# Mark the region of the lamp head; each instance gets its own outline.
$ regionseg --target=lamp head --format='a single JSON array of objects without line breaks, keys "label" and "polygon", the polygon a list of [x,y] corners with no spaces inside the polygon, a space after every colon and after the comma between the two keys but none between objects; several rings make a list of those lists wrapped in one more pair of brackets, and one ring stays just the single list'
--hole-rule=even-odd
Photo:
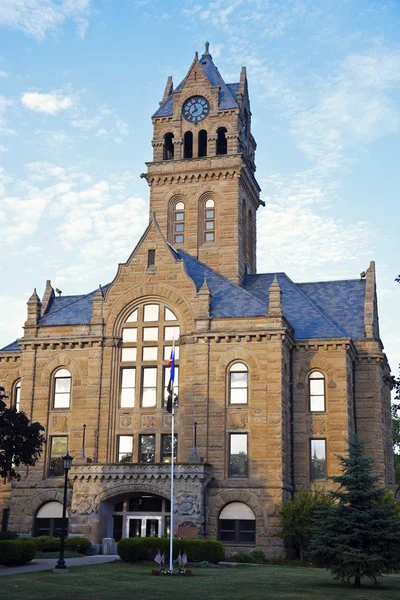
[{"label": "lamp head", "polygon": [[68,452],[66,455],[62,457],[64,470],[67,471],[69,471],[72,465],[73,457],[70,456]]}]

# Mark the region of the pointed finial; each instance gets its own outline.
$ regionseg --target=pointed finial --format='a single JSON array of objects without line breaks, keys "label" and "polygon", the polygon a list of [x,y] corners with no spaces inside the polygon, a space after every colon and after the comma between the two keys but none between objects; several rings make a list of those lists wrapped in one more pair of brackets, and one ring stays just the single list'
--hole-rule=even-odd
[{"label": "pointed finial", "polygon": [[198,61],[198,53],[196,50],[194,60],[197,61]]},{"label": "pointed finial", "polygon": [[206,42],[205,43],[205,51],[203,55],[204,56],[208,56],[210,55],[209,51],[209,47],[210,45],[208,41]]}]

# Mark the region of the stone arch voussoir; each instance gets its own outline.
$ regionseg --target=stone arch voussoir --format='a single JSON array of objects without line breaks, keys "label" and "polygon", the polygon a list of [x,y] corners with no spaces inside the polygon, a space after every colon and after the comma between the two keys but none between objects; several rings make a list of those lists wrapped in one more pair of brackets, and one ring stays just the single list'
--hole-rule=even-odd
[{"label": "stone arch voussoir", "polygon": [[242,361],[248,366],[250,378],[255,377],[258,372],[260,367],[258,362],[250,351],[239,345],[237,347],[227,350],[220,358],[216,367],[216,381],[221,382],[225,381],[228,366],[234,361]]},{"label": "stone arch voussoir", "polygon": [[156,494],[170,500],[170,493],[168,489],[156,484],[142,483],[131,483],[125,482],[125,483],[111,487],[111,488],[104,490],[98,494],[95,499],[95,503],[98,507],[100,503],[122,494],[127,494],[135,492],[146,492]]},{"label": "stone arch voussoir", "polygon": [[66,352],[61,352],[55,356],[50,359],[45,365],[42,371],[41,378],[41,383],[42,387],[49,387],[51,377],[55,370],[59,367],[65,367],[71,372],[72,380],[72,385],[76,386],[81,384],[81,371],[79,366],[77,362]]},{"label": "stone arch voussoir", "polygon": [[[55,501],[63,503],[63,489],[54,489],[42,490],[35,494],[27,503],[24,510],[23,520],[23,532],[30,532],[34,525],[34,519],[41,506],[51,501]],[[72,490],[70,490],[70,495],[72,494]]]},{"label": "stone arch voussoir", "polygon": [[236,490],[222,491],[213,499],[209,511],[209,518],[216,522],[218,521],[219,515],[224,507],[232,502],[240,502],[249,506],[252,510],[256,519],[256,527],[264,529],[266,526],[266,516],[260,505],[259,500],[251,492],[247,491],[244,497],[243,490],[237,489]]},{"label": "stone arch voussoir", "polygon": [[305,360],[300,367],[297,377],[297,383],[305,385],[308,373],[313,369],[317,369],[321,370],[324,374],[328,382],[335,382],[335,372],[332,365],[326,358],[316,355],[311,358]]},{"label": "stone arch voussoir", "polygon": [[20,379],[22,379],[20,367],[17,367],[10,372],[5,379],[3,384],[5,388],[6,393],[9,397],[9,401],[11,398],[11,396],[14,384]]}]

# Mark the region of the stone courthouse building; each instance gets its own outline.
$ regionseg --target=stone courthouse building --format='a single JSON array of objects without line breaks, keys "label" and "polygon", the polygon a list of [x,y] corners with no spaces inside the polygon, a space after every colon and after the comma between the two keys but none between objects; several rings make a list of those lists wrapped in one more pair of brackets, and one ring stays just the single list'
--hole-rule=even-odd
[{"label": "stone courthouse building", "polygon": [[[150,188],[150,217],[148,227],[127,261],[119,265],[113,282],[89,293],[73,296],[56,296],[49,280],[41,300],[35,291],[29,299],[23,337],[0,351],[0,384],[4,385],[11,403],[45,427],[47,442],[37,466],[21,470],[21,481],[0,485],[0,517],[3,527],[34,535],[58,533],[60,526],[63,480],[61,457],[68,451],[75,458],[69,474],[68,517],[70,535],[86,535],[96,545],[106,538],[168,534],[170,521],[170,463],[172,451],[176,455],[174,533],[221,540],[228,548],[263,549],[269,556],[283,554],[283,541],[279,536],[278,508],[298,486],[330,486],[329,477],[340,472],[336,454],[346,453],[346,438],[357,429],[384,485],[394,483],[389,390],[382,377],[390,371],[379,334],[374,262],[360,279],[296,284],[284,273],[256,273],[256,212],[264,206],[256,178],[255,153],[246,71],[242,67],[239,83],[226,84],[207,50],[195,58],[183,82],[175,88],[169,77],[159,108],[153,115],[153,158],[143,175]],[[175,440],[171,440],[171,416],[164,407],[169,376],[168,362],[174,337],[177,341],[175,390],[177,397]]]}]

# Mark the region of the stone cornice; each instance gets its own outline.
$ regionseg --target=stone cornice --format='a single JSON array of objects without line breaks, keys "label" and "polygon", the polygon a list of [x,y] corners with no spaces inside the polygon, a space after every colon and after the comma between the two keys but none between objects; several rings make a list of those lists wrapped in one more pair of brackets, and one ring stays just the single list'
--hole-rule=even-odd
[{"label": "stone cornice", "polygon": [[308,339],[296,340],[295,345],[295,351],[304,351],[308,352],[324,350],[327,351],[339,351],[337,350],[352,351],[355,355],[355,348],[351,339],[349,338],[339,338],[319,339]]},{"label": "stone cornice", "polygon": [[62,350],[67,349],[100,347],[105,346],[118,346],[120,343],[120,338],[105,338],[101,336],[72,335],[63,337],[59,336],[40,338],[22,338],[17,341],[22,349],[23,350],[33,350],[37,349],[46,350]]},{"label": "stone cornice", "polygon": [[284,342],[290,348],[295,344],[290,332],[283,328],[278,329],[262,329],[236,330],[200,331],[189,334],[181,335],[180,340],[180,344],[198,344],[201,340],[210,341],[216,343],[229,343],[273,341],[280,340]]},{"label": "stone cornice", "polygon": [[22,351],[16,351],[12,352],[6,351],[0,351],[0,362],[6,362],[4,363],[13,362],[18,362],[21,360],[22,356]]},{"label": "stone cornice", "polygon": [[[69,480],[132,480],[136,480],[145,481],[169,479],[171,471],[171,465],[164,463],[156,463],[154,464],[89,464],[76,466],[72,466],[69,475]],[[211,479],[211,466],[204,463],[200,464],[176,463],[174,469],[174,478],[188,480],[198,480],[202,481]]]}]

